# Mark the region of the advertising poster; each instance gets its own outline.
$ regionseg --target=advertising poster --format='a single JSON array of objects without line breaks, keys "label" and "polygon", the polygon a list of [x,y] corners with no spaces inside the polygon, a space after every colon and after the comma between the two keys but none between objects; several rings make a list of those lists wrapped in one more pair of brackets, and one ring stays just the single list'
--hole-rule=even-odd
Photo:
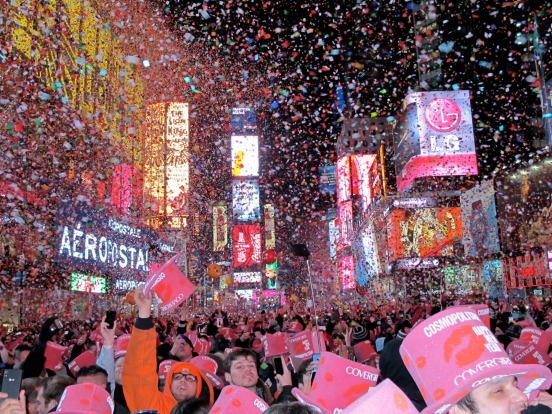
[{"label": "advertising poster", "polygon": [[332,194],[335,192],[336,180],[336,167],[332,165],[333,166],[323,166],[318,168],[319,180],[319,189],[320,193],[325,194]]},{"label": "advertising poster", "polygon": [[228,227],[227,206],[213,206],[213,251],[223,251],[228,243]]},{"label": "advertising poster", "polygon": [[259,225],[235,225],[233,231],[233,246],[234,266],[235,268],[248,267],[256,265],[260,265],[261,261],[262,248],[261,239],[261,230]]},{"label": "advertising poster", "polygon": [[495,192],[492,180],[486,180],[463,193],[462,192],[460,199],[462,211],[463,231],[464,236],[463,240],[465,253],[466,257],[485,257],[500,252],[495,200],[494,196]]},{"label": "advertising poster", "polygon": [[264,219],[265,241],[265,249],[269,250],[270,249],[275,249],[276,245],[275,236],[275,222],[274,217],[275,215],[274,206],[269,204],[265,204],[264,207]]},{"label": "advertising poster", "polygon": [[143,177],[140,171],[136,166],[127,164],[113,166],[113,172],[111,190],[111,204],[125,212],[133,203],[142,202],[142,197]]},{"label": "advertising poster", "polygon": [[232,114],[231,125],[232,131],[239,133],[244,133],[248,132],[255,131],[257,126],[256,123],[256,114],[253,108],[247,107],[240,107],[236,108],[232,108]]},{"label": "advertising poster", "polygon": [[339,217],[340,227],[339,226],[340,234],[339,240],[338,251],[351,246],[353,231],[353,222],[352,201],[340,203],[338,209],[339,213]]},{"label": "advertising poster", "polygon": [[462,240],[462,228],[461,209],[457,207],[447,208],[398,209],[393,211],[386,217],[389,256],[388,257],[390,263],[398,259],[407,258],[423,258],[454,255],[454,244]]},{"label": "advertising poster", "polygon": [[504,251],[520,253],[529,248],[552,246],[552,159],[548,158],[541,162],[521,171],[515,173],[496,181],[496,199],[498,215],[498,220],[502,249]]},{"label": "advertising poster", "polygon": [[506,296],[506,282],[504,278],[503,264],[501,260],[488,260],[483,263],[483,267],[481,275],[482,286],[491,298],[495,298],[504,299]]},{"label": "advertising poster", "polygon": [[396,158],[397,187],[400,192],[405,191],[410,188],[416,178],[434,176],[474,175],[478,173],[473,130],[473,126],[469,91],[433,91],[431,92],[417,92],[408,95],[403,104],[403,121],[399,127],[394,142]]},{"label": "advertising poster", "polygon": [[377,243],[377,238],[374,226],[371,221],[369,224],[355,240],[354,252],[356,259],[357,279],[360,285],[364,285],[368,279],[372,279],[380,274],[382,269],[380,261],[379,251]]},{"label": "advertising poster", "polygon": [[342,289],[346,290],[355,288],[355,277],[354,260],[353,256],[347,256],[341,258],[339,265],[339,276],[341,280],[342,284]]},{"label": "advertising poster", "polygon": [[259,186],[257,181],[253,180],[240,181],[237,180],[233,182],[233,193],[232,198],[234,218],[238,221],[251,221],[260,220],[260,207]]},{"label": "advertising poster", "polygon": [[254,177],[259,175],[258,136],[252,135],[245,136],[239,135],[232,135],[231,138],[232,164],[232,177]]},{"label": "advertising poster", "polygon": [[338,203],[347,201],[351,199],[351,187],[350,164],[350,160],[348,156],[346,156],[339,159],[337,163],[337,190],[338,188],[337,199]]}]

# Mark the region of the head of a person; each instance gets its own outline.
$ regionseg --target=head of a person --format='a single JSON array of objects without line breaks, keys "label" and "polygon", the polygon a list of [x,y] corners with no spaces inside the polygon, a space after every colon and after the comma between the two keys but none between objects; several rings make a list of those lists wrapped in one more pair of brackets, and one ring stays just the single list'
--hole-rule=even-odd
[{"label": "head of a person", "polygon": [[38,391],[41,385],[41,379],[36,377],[31,378],[25,378],[22,382],[21,387],[25,392],[26,408],[27,414],[38,414],[38,400],[37,402]]},{"label": "head of a person", "polygon": [[516,376],[505,376],[477,387],[452,407],[449,412],[451,414],[502,414],[519,413],[526,409],[528,405],[528,398],[518,387]]},{"label": "head of a person", "polygon": [[300,365],[297,370],[298,388],[302,391],[307,395],[311,394],[310,393],[312,382],[312,375],[314,367],[314,364],[312,360],[304,360]]},{"label": "head of a person", "polygon": [[103,368],[97,365],[92,365],[81,368],[77,373],[76,378],[76,384],[91,383],[99,386],[109,392],[108,381],[108,375],[107,371]]},{"label": "head of a person", "polygon": [[185,362],[178,362],[172,366],[166,377],[163,394],[172,396],[177,402],[181,402],[193,399],[203,399],[209,402],[211,406],[214,402],[214,390],[210,382],[207,378],[195,365]]},{"label": "head of a person", "polygon": [[22,344],[18,346],[17,346],[14,351],[14,364],[19,364],[25,361],[27,357],[32,349],[30,345],[26,344]]},{"label": "head of a person", "polygon": [[38,414],[46,414],[57,405],[66,387],[75,384],[75,380],[69,377],[61,376],[56,376],[45,378],[38,390],[37,399],[37,406]]},{"label": "head of a person", "polygon": [[197,400],[193,399],[194,400],[189,400],[180,402],[176,405],[172,409],[170,414],[208,414],[211,408],[208,401],[201,399]]},{"label": "head of a person", "polygon": [[180,361],[187,362],[191,359],[193,358],[193,345],[191,341],[188,337],[184,335],[180,335],[180,337],[184,339],[179,347],[175,350],[174,354]]},{"label": "head of a person", "polygon": [[121,385],[122,383],[122,372],[124,360],[125,360],[125,356],[121,356],[115,359],[114,372],[114,382],[117,384]]},{"label": "head of a person", "polygon": [[224,362],[225,379],[230,384],[243,387],[254,391],[259,378],[258,371],[256,354],[253,350],[240,348],[228,354]]},{"label": "head of a person", "polygon": [[287,402],[273,405],[263,413],[268,414],[316,414],[316,411],[312,408],[306,405],[302,405],[301,403],[297,402]]}]

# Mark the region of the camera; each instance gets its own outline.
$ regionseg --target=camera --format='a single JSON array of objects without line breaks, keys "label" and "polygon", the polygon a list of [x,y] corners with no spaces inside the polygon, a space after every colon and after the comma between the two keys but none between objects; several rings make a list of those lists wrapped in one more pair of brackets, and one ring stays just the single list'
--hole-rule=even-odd
[{"label": "camera", "polygon": [[64,325],[63,324],[59,319],[55,319],[50,326],[50,330],[51,332],[55,332],[56,330],[60,330],[62,329]]}]

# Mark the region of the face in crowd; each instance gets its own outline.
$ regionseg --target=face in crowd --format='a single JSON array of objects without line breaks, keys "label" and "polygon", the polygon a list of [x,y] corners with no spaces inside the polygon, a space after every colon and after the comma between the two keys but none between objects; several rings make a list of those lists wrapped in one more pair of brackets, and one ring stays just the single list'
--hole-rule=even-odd
[{"label": "face in crowd", "polygon": [[197,377],[191,374],[185,367],[181,372],[173,373],[171,382],[170,386],[170,390],[175,399],[179,402],[185,401],[190,399],[195,398],[197,390]]},{"label": "face in crowd", "polygon": [[507,376],[485,384],[475,389],[462,400],[451,408],[449,414],[518,414],[527,408],[528,402],[528,397],[517,387],[517,379],[513,376]]},{"label": "face in crowd", "polygon": [[254,392],[259,378],[257,370],[257,365],[255,359],[251,356],[240,356],[231,363],[230,372],[225,373],[225,377],[228,383],[234,385],[250,389]]}]

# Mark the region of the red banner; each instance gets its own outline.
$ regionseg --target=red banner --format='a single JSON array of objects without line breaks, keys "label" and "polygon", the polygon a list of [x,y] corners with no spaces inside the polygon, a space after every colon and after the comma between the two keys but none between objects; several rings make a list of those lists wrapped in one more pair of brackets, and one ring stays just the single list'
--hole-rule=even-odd
[{"label": "red banner", "polygon": [[246,267],[261,263],[261,254],[262,250],[261,241],[261,229],[259,225],[236,225],[233,230],[233,238],[234,268]]}]

